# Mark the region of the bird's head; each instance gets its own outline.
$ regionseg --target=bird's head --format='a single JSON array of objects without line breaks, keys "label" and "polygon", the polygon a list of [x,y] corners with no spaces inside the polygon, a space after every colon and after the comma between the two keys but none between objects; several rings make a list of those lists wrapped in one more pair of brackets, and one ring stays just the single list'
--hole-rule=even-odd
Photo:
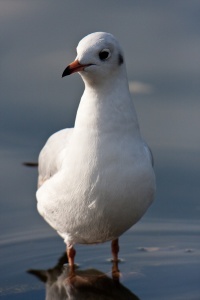
[{"label": "bird's head", "polygon": [[77,56],[75,60],[63,71],[62,77],[69,75],[78,71],[85,82],[99,83],[106,80],[114,75],[119,73],[124,64],[123,52],[118,42],[113,35],[108,33],[102,32],[95,32],[84,37],[79,43],[77,47]]}]

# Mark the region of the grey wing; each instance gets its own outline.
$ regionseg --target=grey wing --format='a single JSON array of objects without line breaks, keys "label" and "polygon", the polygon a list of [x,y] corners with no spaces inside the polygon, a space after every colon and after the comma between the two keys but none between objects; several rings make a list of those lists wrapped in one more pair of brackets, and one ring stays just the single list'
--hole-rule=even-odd
[{"label": "grey wing", "polygon": [[51,136],[50,137],[41,151],[39,155],[38,166],[38,188],[47,180],[59,171],[62,165],[63,158],[63,154],[67,151],[65,151],[68,145],[73,129],[64,129],[57,132]]},{"label": "grey wing", "polygon": [[144,143],[144,147],[148,157],[149,157],[149,159],[151,162],[152,166],[154,166],[154,159],[153,154],[150,148],[146,143],[145,141]]}]

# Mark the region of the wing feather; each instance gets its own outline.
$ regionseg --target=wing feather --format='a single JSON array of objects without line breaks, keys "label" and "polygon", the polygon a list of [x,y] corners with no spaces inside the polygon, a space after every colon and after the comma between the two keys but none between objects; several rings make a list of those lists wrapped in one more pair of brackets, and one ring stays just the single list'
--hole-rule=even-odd
[{"label": "wing feather", "polygon": [[47,180],[51,177],[58,172],[62,165],[63,157],[63,150],[66,150],[67,147],[70,139],[70,137],[73,131],[73,128],[69,129],[64,129],[57,132],[50,136],[45,145],[41,151],[39,155],[39,160],[38,173],[39,171],[38,180],[38,188]]},{"label": "wing feather", "polygon": [[149,157],[150,162],[151,160],[152,168],[154,165],[154,159],[153,154],[149,146],[144,142],[144,147],[148,157]]}]

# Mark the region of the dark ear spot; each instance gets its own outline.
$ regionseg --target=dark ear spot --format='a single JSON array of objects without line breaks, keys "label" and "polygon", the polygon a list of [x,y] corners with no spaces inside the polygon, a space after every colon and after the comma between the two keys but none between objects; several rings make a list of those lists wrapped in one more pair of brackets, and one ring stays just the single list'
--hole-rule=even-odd
[{"label": "dark ear spot", "polygon": [[123,64],[124,60],[122,55],[120,54],[119,53],[118,60],[119,65]]}]

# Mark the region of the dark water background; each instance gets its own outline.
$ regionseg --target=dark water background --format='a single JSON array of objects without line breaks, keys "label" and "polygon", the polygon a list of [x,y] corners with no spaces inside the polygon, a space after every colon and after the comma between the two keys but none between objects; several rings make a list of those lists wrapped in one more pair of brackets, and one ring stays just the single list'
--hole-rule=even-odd
[{"label": "dark water background", "polygon": [[[200,187],[199,183],[200,173],[200,139],[199,135],[200,123],[200,84],[200,32],[200,1],[154,1],[143,3],[136,1],[119,2],[109,1],[68,1],[64,2],[42,1],[3,0],[0,4],[1,41],[1,68],[0,72],[1,96],[0,133],[1,137],[0,156],[0,299],[45,299],[45,289],[49,299],[89,299],[89,295],[95,299],[144,299],[200,300]],[[39,152],[49,135],[64,127],[73,126],[76,110],[83,88],[81,81],[78,75],[65,79],[61,79],[62,72],[68,63],[74,59],[77,42],[87,33],[101,30],[110,32],[117,36],[125,51],[128,74],[135,104],[143,133],[154,153],[157,182],[157,191],[156,200],[142,220],[120,238],[120,255],[122,262],[118,265],[121,272],[120,285],[112,281],[111,276],[110,247],[109,243],[95,246],[77,246],[77,283],[73,290],[67,280],[68,274],[67,266],[63,269],[64,258],[57,264],[65,249],[64,243],[37,213],[35,197],[37,170],[23,167],[22,162],[27,161],[36,161]],[[46,270],[39,273],[43,280],[48,277],[46,285],[33,274],[26,272],[30,270]]]}]

